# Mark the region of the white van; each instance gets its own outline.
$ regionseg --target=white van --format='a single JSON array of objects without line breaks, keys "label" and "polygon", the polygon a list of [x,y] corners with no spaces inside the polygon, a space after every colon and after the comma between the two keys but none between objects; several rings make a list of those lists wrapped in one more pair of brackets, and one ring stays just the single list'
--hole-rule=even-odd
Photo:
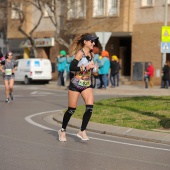
[{"label": "white van", "polygon": [[17,66],[17,70],[15,72],[15,81],[25,82],[23,83],[28,84],[32,81],[41,81],[50,82],[48,81],[52,79],[52,68],[51,63],[49,59],[44,59],[35,58],[31,59],[19,59],[15,61]]}]

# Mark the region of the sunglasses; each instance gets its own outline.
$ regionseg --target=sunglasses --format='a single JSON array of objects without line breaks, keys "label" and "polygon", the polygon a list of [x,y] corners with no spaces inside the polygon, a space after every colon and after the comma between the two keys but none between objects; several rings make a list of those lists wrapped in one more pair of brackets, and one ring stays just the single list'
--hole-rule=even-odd
[{"label": "sunglasses", "polygon": [[92,43],[95,43],[95,41],[93,40],[88,40]]}]

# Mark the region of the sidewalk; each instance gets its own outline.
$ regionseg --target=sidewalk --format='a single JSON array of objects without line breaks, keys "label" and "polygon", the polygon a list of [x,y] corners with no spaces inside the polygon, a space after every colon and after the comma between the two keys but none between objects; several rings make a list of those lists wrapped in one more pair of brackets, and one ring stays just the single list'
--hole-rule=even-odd
[{"label": "sidewalk", "polygon": [[[113,88],[108,87],[106,90],[97,89],[93,89],[94,93],[94,94],[105,95],[122,96],[169,96],[170,94],[170,88],[168,89],[162,89],[158,86],[154,86],[153,88],[147,88],[149,89],[144,88],[144,85],[120,85],[119,87]],[[46,85],[47,88],[59,90],[67,90],[67,87],[65,86],[58,86],[56,81],[51,81],[50,83]]]},{"label": "sidewalk", "polygon": [[[90,131],[103,134],[106,134],[110,135],[123,137],[136,139],[141,140],[149,141],[153,142],[166,144],[170,145],[170,129],[163,131],[151,131],[141,130],[123,127],[114,126],[91,122],[90,121],[87,130]],[[144,86],[130,85],[122,85],[119,87],[113,88],[109,88],[105,90],[94,89],[94,94],[106,95],[119,96],[169,96],[170,94],[170,89],[161,89],[161,88],[157,86],[151,89],[145,89]],[[76,119],[72,117],[70,121],[68,126],[76,128],[79,128],[81,125],[81,120],[77,119]],[[58,122],[61,123],[63,118],[63,113],[59,112],[53,115],[53,120]],[[45,85],[49,88],[60,90],[66,90],[66,87],[58,87],[55,83],[51,83],[47,85]]]}]

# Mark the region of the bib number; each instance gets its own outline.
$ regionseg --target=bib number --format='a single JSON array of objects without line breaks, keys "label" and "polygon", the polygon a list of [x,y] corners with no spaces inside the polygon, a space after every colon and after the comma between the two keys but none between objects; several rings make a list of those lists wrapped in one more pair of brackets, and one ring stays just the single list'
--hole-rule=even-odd
[{"label": "bib number", "polygon": [[5,75],[11,75],[12,73],[12,69],[5,69]]},{"label": "bib number", "polygon": [[79,84],[79,86],[83,86],[87,87],[91,85],[90,80],[79,80],[78,86]]}]

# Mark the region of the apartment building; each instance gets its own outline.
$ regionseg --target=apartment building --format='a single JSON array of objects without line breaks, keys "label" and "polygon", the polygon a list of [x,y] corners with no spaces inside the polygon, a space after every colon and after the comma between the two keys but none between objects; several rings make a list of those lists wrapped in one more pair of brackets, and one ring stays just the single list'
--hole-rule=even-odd
[{"label": "apartment building", "polygon": [[[164,12],[165,6],[164,1],[156,0],[82,0],[67,0],[63,1],[57,0],[59,8],[58,7],[57,24],[56,28],[50,21],[49,16],[49,12],[44,13],[43,18],[35,31],[34,30],[33,37],[37,40],[38,57],[50,58],[51,62],[56,63],[55,58],[59,50],[63,49],[67,50],[66,46],[53,40],[57,39],[56,34],[56,30],[64,40],[68,42],[78,34],[87,32],[95,34],[97,32],[109,32],[111,35],[105,47],[106,50],[109,51],[110,55],[117,55],[119,58],[121,66],[121,76],[128,76],[133,84],[143,84],[143,74],[148,62],[152,62],[155,68],[155,77],[154,81],[156,85],[160,84],[161,78],[162,56],[160,51],[161,35],[161,28],[164,22]],[[25,36],[18,31],[17,25],[19,22],[17,16],[18,15],[16,10],[10,10],[8,18],[8,38],[11,43],[11,49],[17,53],[17,50],[26,57],[31,47],[29,42]],[[24,26],[27,33],[31,30],[38,20],[39,12],[34,6],[22,5],[20,2],[18,8],[27,12],[27,21]],[[170,16],[170,0],[168,0],[168,7],[169,11],[167,16]],[[99,42],[99,46],[102,51],[102,46]],[[165,57],[169,60],[169,54]],[[170,18],[168,18],[168,23],[170,23]]]},{"label": "apartment building", "polygon": [[[161,51],[160,52],[161,46],[161,31],[163,24],[164,26],[165,14],[165,1],[155,0],[140,0],[142,1],[136,0],[138,1],[134,1],[134,20],[132,38],[132,59],[131,63],[132,67],[131,72],[132,73],[131,80],[135,83],[139,81],[140,82],[143,78],[143,73],[147,66],[148,61],[149,62],[153,62],[152,63],[155,69],[155,73],[154,80],[155,84],[160,85],[161,81],[161,70],[162,72],[163,59]],[[168,4],[167,25],[169,25],[170,27],[170,0],[167,0]],[[166,58],[164,59],[166,62],[166,60],[170,62],[170,54],[166,54]],[[170,33],[169,31],[169,35],[170,37]]]}]

